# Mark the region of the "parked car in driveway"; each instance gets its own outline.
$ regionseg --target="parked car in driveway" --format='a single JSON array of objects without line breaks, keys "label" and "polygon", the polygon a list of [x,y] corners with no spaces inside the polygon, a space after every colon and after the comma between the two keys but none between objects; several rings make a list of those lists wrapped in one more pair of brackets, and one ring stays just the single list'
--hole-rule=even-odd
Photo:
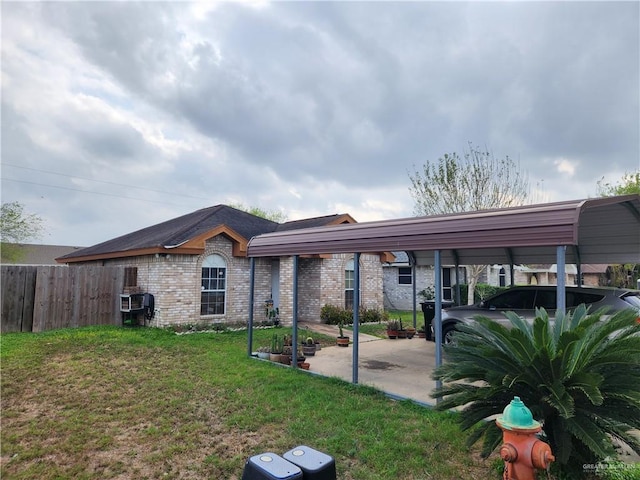
[{"label": "parked car in driveway", "polygon": [[[545,308],[551,317],[555,316],[557,294],[555,285],[536,285],[534,286],[516,286],[473,305],[452,307],[443,309],[442,314],[442,334],[444,343],[449,343],[458,322],[468,322],[477,316],[486,316],[508,326],[509,322],[504,313],[510,310],[528,320],[533,321],[536,308]],[[591,313],[606,307],[608,315],[629,308],[635,308],[640,318],[640,290],[599,287],[582,287],[566,286],[566,307],[569,311],[581,304],[585,304]]]}]

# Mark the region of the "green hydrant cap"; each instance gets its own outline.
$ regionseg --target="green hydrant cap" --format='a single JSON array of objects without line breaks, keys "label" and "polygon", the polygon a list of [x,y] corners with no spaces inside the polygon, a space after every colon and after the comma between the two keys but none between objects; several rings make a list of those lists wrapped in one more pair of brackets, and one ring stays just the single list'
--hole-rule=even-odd
[{"label": "green hydrant cap", "polygon": [[515,428],[520,429],[531,429],[540,427],[540,423],[534,420],[531,412],[521,400],[518,396],[515,396],[513,400],[505,408],[501,417],[498,418],[501,425],[507,429],[511,429]]}]

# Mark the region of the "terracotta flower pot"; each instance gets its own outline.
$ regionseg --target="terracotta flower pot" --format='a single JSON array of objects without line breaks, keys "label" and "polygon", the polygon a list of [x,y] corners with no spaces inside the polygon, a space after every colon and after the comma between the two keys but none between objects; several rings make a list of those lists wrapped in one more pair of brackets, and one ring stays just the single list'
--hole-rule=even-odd
[{"label": "terracotta flower pot", "polygon": [[387,335],[389,339],[397,339],[398,335],[398,331],[396,330],[387,329]]},{"label": "terracotta flower pot", "polygon": [[337,337],[336,342],[337,340],[337,345],[343,347],[348,347],[349,345],[349,337],[347,336],[343,336],[345,337]]},{"label": "terracotta flower pot", "polygon": [[284,354],[280,355],[280,363],[287,365],[290,365],[292,356],[291,355],[287,355]]},{"label": "terracotta flower pot", "polygon": [[270,353],[269,360],[273,362],[279,363],[280,361],[281,354],[277,353]]}]

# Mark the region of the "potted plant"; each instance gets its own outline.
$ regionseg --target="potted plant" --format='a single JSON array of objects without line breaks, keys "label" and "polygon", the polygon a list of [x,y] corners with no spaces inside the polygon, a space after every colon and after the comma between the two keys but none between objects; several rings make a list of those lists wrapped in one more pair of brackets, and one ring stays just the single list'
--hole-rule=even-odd
[{"label": "potted plant", "polygon": [[[297,360],[297,364],[299,368],[304,368],[305,363],[307,364],[305,365],[310,365],[304,361],[306,360],[306,358],[302,353],[298,352]],[[305,368],[308,369],[308,368],[309,367]]]},{"label": "potted plant", "polygon": [[389,339],[394,339],[398,338],[398,332],[400,328],[400,324],[398,320],[390,320],[387,324],[387,335]]},{"label": "potted plant", "polygon": [[316,351],[316,343],[315,343],[313,338],[312,337],[308,337],[302,345],[302,351],[304,355],[309,356],[314,356]]},{"label": "potted plant", "polygon": [[397,338],[407,338],[407,332],[402,323],[402,321],[403,320],[399,319],[399,326]]},{"label": "potted plant", "polygon": [[339,335],[336,340],[337,340],[337,345],[343,347],[348,347],[349,345],[349,337],[343,334],[343,322],[341,321],[338,326],[339,326]]},{"label": "potted plant", "polygon": [[280,357],[280,363],[287,365],[290,365],[292,361],[292,346],[288,345],[284,345],[283,348],[282,353]]},{"label": "potted plant", "polygon": [[270,359],[271,349],[269,346],[262,346],[258,348],[257,352],[258,358],[265,359]]},{"label": "potted plant", "polygon": [[282,339],[275,333],[272,338],[270,350],[270,355],[269,359],[274,362],[280,362],[281,358],[280,358],[283,350],[283,346]]},{"label": "potted plant", "polygon": [[279,308],[274,308],[274,303],[272,299],[265,300],[265,316],[267,320],[267,323],[271,324],[275,326],[279,326]]},{"label": "potted plant", "polygon": [[418,337],[421,338],[426,338],[426,331],[423,323],[418,329],[417,332]]},{"label": "potted plant", "polygon": [[406,327],[406,335],[408,339],[410,339],[414,337],[417,331],[413,326],[409,326],[411,327]]}]

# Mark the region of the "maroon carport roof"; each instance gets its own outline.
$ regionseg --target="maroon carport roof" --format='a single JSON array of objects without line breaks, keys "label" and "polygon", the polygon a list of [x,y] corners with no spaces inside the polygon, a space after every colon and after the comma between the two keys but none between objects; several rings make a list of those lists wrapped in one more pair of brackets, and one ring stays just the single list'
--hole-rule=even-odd
[{"label": "maroon carport roof", "polygon": [[464,265],[501,263],[506,264],[556,263],[558,246],[567,246],[566,263],[640,263],[640,195],[630,195],[561,202],[447,215],[417,217],[268,233],[252,238],[248,245],[248,257],[255,257],[339,253],[364,253],[403,250],[413,252],[418,264],[430,265],[434,263],[434,251],[440,251],[443,263]]}]

